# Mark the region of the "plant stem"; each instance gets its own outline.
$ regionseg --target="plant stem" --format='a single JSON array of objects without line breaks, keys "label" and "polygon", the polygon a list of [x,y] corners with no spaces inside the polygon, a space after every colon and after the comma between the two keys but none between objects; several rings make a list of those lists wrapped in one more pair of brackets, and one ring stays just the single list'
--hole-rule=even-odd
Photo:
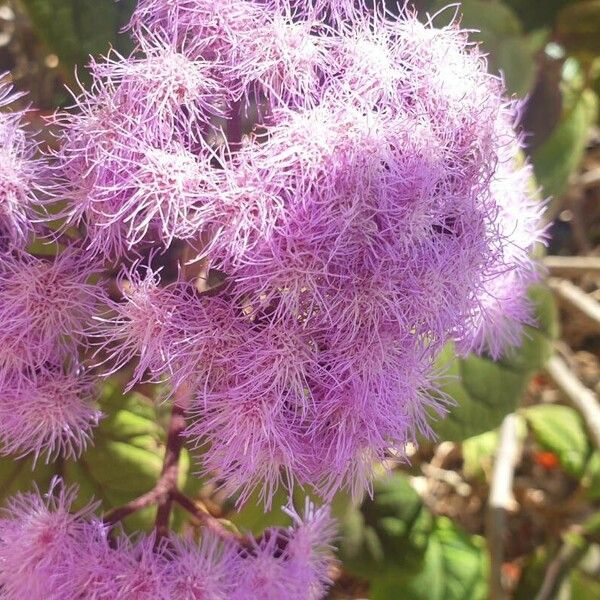
[{"label": "plant stem", "polygon": [[250,540],[225,528],[221,523],[206,510],[178,490],[175,490],[172,494],[172,499],[178,503],[183,508],[197,519],[204,526],[217,534],[223,539],[231,541],[239,544],[246,545],[250,545]]},{"label": "plant stem", "polygon": [[182,433],[185,427],[185,411],[176,398],[173,405],[169,427],[165,455],[161,475],[159,481],[162,485],[164,493],[159,496],[155,525],[157,541],[168,535],[170,514],[171,514],[173,500],[172,495],[177,488],[178,477],[179,473],[179,461],[183,444],[183,440]]}]

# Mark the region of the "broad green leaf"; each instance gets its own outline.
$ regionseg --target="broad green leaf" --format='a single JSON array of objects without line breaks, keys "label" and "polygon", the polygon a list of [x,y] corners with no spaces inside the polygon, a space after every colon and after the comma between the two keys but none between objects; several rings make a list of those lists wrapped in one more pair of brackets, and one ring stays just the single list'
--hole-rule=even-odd
[{"label": "broad green leaf", "polygon": [[265,529],[269,527],[284,526],[289,525],[289,517],[280,509],[288,504],[288,494],[284,487],[280,486],[273,498],[270,510],[265,510],[263,501],[260,497],[260,493],[257,489],[239,510],[232,510],[227,517],[240,531],[249,531],[256,535],[260,534]]},{"label": "broad green leaf", "polygon": [[493,66],[504,74],[506,86],[509,92],[520,96],[524,96],[532,89],[535,82],[536,70],[535,55],[538,50],[535,45],[531,44],[531,39],[525,36],[514,37],[499,40],[493,56]]},{"label": "broad green leaf", "polygon": [[591,447],[581,416],[573,409],[566,406],[550,404],[532,406],[521,411],[529,425],[533,435],[539,444],[556,455],[565,471],[575,477],[581,477],[591,453]]},{"label": "broad green leaf", "polygon": [[[498,430],[495,429],[464,440],[461,445],[463,460],[463,471],[466,476],[470,478],[475,478],[484,479],[486,474],[491,473],[495,453],[499,439]],[[520,439],[525,439],[527,432],[526,424],[524,419],[517,415],[517,434]]]},{"label": "broad green leaf", "polygon": [[523,342],[520,348],[511,350],[501,362],[495,362],[488,358],[471,355],[463,359],[456,357],[452,345],[447,346],[438,359],[438,364],[445,373],[443,389],[457,404],[451,407],[447,416],[433,423],[434,430],[442,440],[461,441],[497,428],[506,414],[514,411],[529,380],[534,373],[543,367],[551,352],[551,341],[557,334],[557,319],[556,308],[551,293],[543,286],[532,288],[530,295],[536,307],[537,327],[526,327]]},{"label": "broad green leaf", "polygon": [[560,197],[565,191],[569,178],[579,165],[582,159],[587,142],[589,129],[596,119],[598,108],[598,98],[591,90],[587,89],[577,94],[566,110],[560,122],[548,139],[536,150],[532,158],[536,177],[543,189],[545,195],[549,197]]},{"label": "broad green leaf", "polygon": [[484,600],[488,597],[487,586],[487,561],[484,539],[478,536],[469,536],[460,530],[448,519],[441,517],[436,519],[435,528],[431,534],[424,559],[423,568],[418,574],[411,576],[403,573],[401,567],[392,575],[372,581],[370,600]]},{"label": "broad green leaf", "polygon": [[387,476],[376,479],[374,486],[374,497],[366,499],[359,510],[350,506],[341,524],[340,556],[349,572],[368,579],[397,572],[415,572],[419,570],[428,542],[434,519],[404,475],[396,472]]},{"label": "broad green leaf", "polygon": [[571,574],[570,581],[570,586],[571,598],[574,600],[598,600],[600,597],[600,582],[598,579],[586,574],[579,569],[574,569]]},{"label": "broad green leaf", "polygon": [[540,27],[553,28],[555,23],[557,13],[563,7],[572,3],[578,2],[581,0],[543,0],[543,4],[530,0],[503,0],[503,2],[514,10],[527,30],[535,29]]},{"label": "broad green leaf", "polygon": [[41,491],[48,488],[53,476],[57,474],[57,469],[55,465],[49,465],[39,462],[34,466],[32,459],[28,458],[13,460],[9,457],[2,457],[0,460],[0,506],[3,505],[7,498],[18,492],[24,492],[31,491],[36,484]]}]

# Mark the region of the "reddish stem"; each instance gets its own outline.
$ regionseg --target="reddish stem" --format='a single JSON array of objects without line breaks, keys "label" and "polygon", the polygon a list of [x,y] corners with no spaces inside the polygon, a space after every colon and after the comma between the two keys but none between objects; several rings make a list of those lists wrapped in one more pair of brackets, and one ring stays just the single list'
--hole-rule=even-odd
[{"label": "reddish stem", "polygon": [[185,410],[178,402],[177,397],[173,405],[169,427],[165,455],[161,475],[157,487],[161,486],[164,491],[158,498],[158,505],[155,524],[157,541],[168,535],[170,515],[172,508],[172,494],[177,488],[179,469],[179,461],[183,444],[182,433],[185,427]]}]

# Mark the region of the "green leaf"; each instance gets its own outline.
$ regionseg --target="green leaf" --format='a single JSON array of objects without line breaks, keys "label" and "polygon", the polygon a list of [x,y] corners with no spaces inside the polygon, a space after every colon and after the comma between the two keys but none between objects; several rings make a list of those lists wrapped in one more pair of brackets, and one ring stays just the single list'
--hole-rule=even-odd
[{"label": "green leaf", "polygon": [[584,474],[583,474],[581,483],[585,490],[588,498],[592,500],[596,500],[600,499],[600,454],[598,451],[594,451],[591,456],[586,466]]},{"label": "green leaf", "polygon": [[577,478],[581,477],[591,453],[591,448],[582,419],[578,412],[566,406],[548,404],[530,407],[521,411],[528,423],[537,442],[544,448],[554,453],[566,472]]},{"label": "green leaf", "polygon": [[544,366],[551,353],[551,340],[557,336],[557,315],[553,297],[547,288],[540,286],[531,289],[530,296],[536,307],[537,327],[526,327],[521,348],[511,350],[501,362],[495,362],[488,358],[471,355],[463,359],[456,357],[452,344],[447,346],[438,359],[438,365],[445,373],[443,391],[456,401],[456,406],[451,407],[447,416],[433,424],[434,430],[442,440],[461,441],[497,428],[506,414],[514,411],[531,376]]},{"label": "green leaf", "polygon": [[272,502],[272,508],[265,511],[263,501],[260,497],[260,491],[256,490],[250,497],[240,510],[235,510],[229,514],[227,518],[241,531],[249,531],[256,535],[260,534],[265,529],[269,527],[285,526],[289,525],[289,517],[280,509],[288,504],[288,495],[286,490],[281,485],[274,496]]},{"label": "green leaf", "polygon": [[[462,442],[463,470],[466,477],[471,478],[485,479],[486,475],[491,473],[494,456],[497,446],[499,437],[497,428],[493,430],[466,439]],[[525,421],[522,417],[518,416],[517,421],[517,436],[521,439],[525,439],[527,433],[527,429]]]},{"label": "green leaf", "polygon": [[553,28],[557,13],[563,7],[571,3],[577,2],[580,0],[544,0],[543,6],[538,3],[531,0],[504,0],[504,3],[511,7],[517,14],[527,30],[543,27]]},{"label": "green leaf", "polygon": [[399,473],[394,474],[376,479],[374,486],[374,497],[363,502],[361,509],[350,507],[341,523],[340,555],[344,563],[345,569],[354,574],[369,579],[396,572],[400,569],[404,572],[414,572],[419,570],[428,542],[433,523],[433,517],[405,476]]},{"label": "green leaf", "polygon": [[123,0],[116,2],[109,0],[21,0],[39,34],[50,50],[58,55],[65,71],[70,74],[75,66],[87,64],[89,56],[107,52],[111,46],[126,54],[132,46],[127,34],[120,34],[120,30],[127,22],[135,3],[134,0]]},{"label": "green leaf", "polygon": [[462,444],[463,466],[463,471],[466,477],[472,478],[485,479],[485,473],[492,469],[493,458],[498,442],[498,430],[494,430],[465,439]]},{"label": "green leaf", "polygon": [[598,109],[598,98],[591,90],[587,89],[575,95],[571,105],[567,109],[558,125],[547,140],[536,150],[532,158],[536,176],[547,197],[559,197],[564,193],[570,177],[579,165],[583,157],[588,137],[589,128],[595,121]]},{"label": "green leaf", "polygon": [[570,580],[571,588],[571,598],[574,600],[598,600],[600,597],[600,581],[578,569],[574,569],[571,574]]},{"label": "green leaf", "polygon": [[370,598],[374,600],[436,600],[484,600],[488,597],[487,586],[487,562],[484,539],[478,536],[469,536],[460,530],[448,519],[441,517],[436,520],[436,526],[430,537],[425,555],[423,568],[417,575],[407,576],[399,570],[393,575],[389,575],[385,578],[377,579],[372,583]]}]

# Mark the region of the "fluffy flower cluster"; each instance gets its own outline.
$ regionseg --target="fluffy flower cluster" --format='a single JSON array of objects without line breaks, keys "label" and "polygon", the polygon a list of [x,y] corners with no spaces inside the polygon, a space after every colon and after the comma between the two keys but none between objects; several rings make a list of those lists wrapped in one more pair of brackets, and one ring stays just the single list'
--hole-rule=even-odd
[{"label": "fluffy flower cluster", "polygon": [[[88,444],[90,430],[98,423],[100,413],[92,407],[93,385],[80,364],[78,352],[83,340],[84,327],[96,306],[97,286],[88,283],[94,269],[91,263],[76,246],[70,247],[56,257],[38,258],[25,251],[34,234],[41,233],[38,192],[46,170],[43,162],[37,157],[37,146],[25,132],[24,111],[0,112],[0,452],[9,453],[44,455],[50,460],[58,455],[75,456]],[[0,108],[7,108],[19,98],[6,82],[0,85]]]},{"label": "fluffy flower cluster", "polygon": [[503,81],[487,73],[485,60],[456,24],[439,30],[406,12],[397,19],[344,2],[208,0],[141,0],[130,25],[139,51],[129,59],[114,55],[92,66],[93,90],[79,97],[76,111],[58,118],[64,127],[59,188],[71,190],[67,214],[72,223],[86,223],[89,248],[112,261],[161,247],[172,253],[174,238],[194,249],[205,275],[226,274],[225,284],[206,294],[184,277],[162,281],[158,270],[134,268],[124,272],[125,302],[105,301],[111,310],[99,317],[94,333],[113,370],[139,357],[132,381],[171,379],[177,383],[192,381],[198,391],[187,436],[203,450],[203,468],[243,500],[258,484],[267,503],[281,481],[314,485],[325,498],[344,486],[358,494],[368,485],[372,464],[421,434],[429,435],[428,416],[445,414],[447,400],[435,390],[431,366],[442,345],[453,340],[461,351],[489,352],[494,358],[521,340],[522,324],[532,321],[525,291],[537,275],[529,251],[543,237],[538,225],[540,206],[529,186],[530,168],[520,160],[520,137],[514,132],[518,107],[505,99]]},{"label": "fluffy flower cluster", "polygon": [[[258,485],[267,504],[278,484],[307,483],[328,499],[342,487],[358,495],[369,485],[373,462],[403,453],[406,443],[431,432],[427,419],[445,414],[449,400],[437,391],[432,365],[442,346],[452,340],[462,352],[489,352],[494,358],[521,340],[523,323],[532,322],[525,289],[537,278],[530,250],[543,237],[538,225],[540,207],[529,185],[530,167],[520,160],[520,138],[514,131],[518,106],[505,99],[502,79],[487,74],[485,60],[456,23],[440,30],[406,12],[393,19],[379,4],[373,12],[350,0],[140,0],[130,26],[137,50],[127,58],[114,53],[91,63],[92,86],[77,97],[74,108],[55,117],[60,142],[49,161],[52,183],[44,186],[43,204],[59,203],[48,212],[85,237],[54,260],[37,259],[14,249],[0,260],[0,375],[8,390],[2,415],[23,398],[49,407],[61,376],[67,393],[55,413],[22,409],[0,422],[0,436],[8,449],[72,453],[81,448],[98,415],[83,402],[88,383],[73,385],[74,374],[83,372],[73,357],[92,346],[106,374],[130,372],[130,382],[165,381],[194,390],[186,436],[202,451],[202,470],[243,501]],[[88,283],[97,263],[106,267],[111,286]],[[23,188],[18,206],[25,207],[31,185],[25,174],[17,179]],[[11,216],[11,247],[18,247],[21,221]],[[20,414],[30,420],[25,439],[18,438]]]},{"label": "fluffy flower cluster", "polygon": [[40,161],[35,159],[36,145],[26,133],[24,129],[24,113],[20,111],[9,112],[5,110],[19,98],[20,94],[13,93],[11,86],[6,81],[6,75],[0,74],[0,251],[7,251],[11,246],[24,247],[34,228],[34,214],[35,197],[32,191],[33,182],[42,169]]},{"label": "fluffy flower cluster", "polygon": [[5,600],[163,600],[189,600],[193,598],[216,600],[282,600],[311,600],[321,598],[329,582],[327,570],[331,562],[331,541],[334,534],[333,525],[326,509],[315,510],[309,503],[303,516],[292,510],[287,510],[293,520],[293,526],[287,529],[268,530],[260,540],[251,540],[240,546],[233,541],[223,540],[210,530],[204,528],[200,542],[190,539],[171,539],[168,544],[157,542],[153,536],[141,536],[132,540],[122,535],[112,542],[110,530],[93,515],[93,504],[73,512],[72,507],[76,499],[76,489],[67,489],[56,480],[49,493],[43,497],[36,493],[18,495],[12,498],[0,521],[0,589]]}]

